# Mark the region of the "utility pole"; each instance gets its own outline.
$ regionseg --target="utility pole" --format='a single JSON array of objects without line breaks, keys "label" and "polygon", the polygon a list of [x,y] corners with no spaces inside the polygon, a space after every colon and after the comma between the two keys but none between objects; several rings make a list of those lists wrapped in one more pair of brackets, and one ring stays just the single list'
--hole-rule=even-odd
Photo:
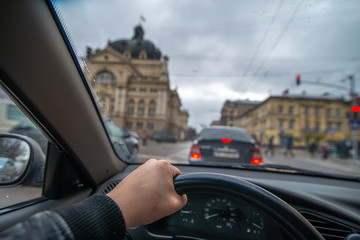
[{"label": "utility pole", "polygon": [[[358,158],[358,152],[357,133],[357,128],[359,126],[357,126],[353,128],[351,128],[352,134],[352,138],[353,154],[353,158],[354,162],[356,162]],[[350,91],[351,103],[352,107],[357,105],[357,95],[355,92],[355,81],[353,76],[351,74],[348,78],[348,79],[350,83]],[[356,121],[358,120],[354,118],[355,122]],[[351,116],[355,116],[355,112],[354,114]]]}]

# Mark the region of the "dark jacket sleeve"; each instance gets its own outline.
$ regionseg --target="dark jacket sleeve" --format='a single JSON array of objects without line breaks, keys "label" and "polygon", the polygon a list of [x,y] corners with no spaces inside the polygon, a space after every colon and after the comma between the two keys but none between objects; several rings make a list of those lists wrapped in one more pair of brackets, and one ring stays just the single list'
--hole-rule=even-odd
[{"label": "dark jacket sleeve", "polygon": [[0,239],[8,240],[17,239],[40,239],[38,240],[48,239],[124,239],[126,230],[125,222],[122,214],[116,203],[110,198],[105,195],[94,195],[83,201],[57,212],[51,211],[47,211],[39,213],[29,218],[29,219],[10,228],[0,234]]}]

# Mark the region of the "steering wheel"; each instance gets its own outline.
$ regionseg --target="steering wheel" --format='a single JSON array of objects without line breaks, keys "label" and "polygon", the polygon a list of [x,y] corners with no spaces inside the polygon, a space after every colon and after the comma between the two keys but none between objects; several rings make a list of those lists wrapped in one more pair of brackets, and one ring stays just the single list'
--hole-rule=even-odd
[{"label": "steering wheel", "polygon": [[273,194],[258,186],[239,178],[226,175],[211,173],[191,173],[177,176],[174,181],[176,191],[180,194],[197,191],[205,191],[217,193],[223,193],[238,199],[242,199],[250,202],[266,213],[285,229],[294,239],[315,240],[324,240],[323,236],[299,213],[294,208]]}]

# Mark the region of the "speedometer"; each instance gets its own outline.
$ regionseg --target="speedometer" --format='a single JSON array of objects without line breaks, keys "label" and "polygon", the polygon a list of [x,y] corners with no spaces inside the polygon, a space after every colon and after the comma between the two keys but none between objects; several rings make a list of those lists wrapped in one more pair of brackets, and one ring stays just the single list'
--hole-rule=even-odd
[{"label": "speedometer", "polygon": [[234,230],[240,214],[231,200],[225,197],[214,197],[210,199],[205,203],[204,212],[204,218],[211,227],[219,230],[224,229],[230,229]]},{"label": "speedometer", "polygon": [[187,204],[183,209],[180,210],[180,220],[183,224],[188,225],[192,225],[196,224],[198,217],[198,216],[195,209],[192,206],[189,200]]}]

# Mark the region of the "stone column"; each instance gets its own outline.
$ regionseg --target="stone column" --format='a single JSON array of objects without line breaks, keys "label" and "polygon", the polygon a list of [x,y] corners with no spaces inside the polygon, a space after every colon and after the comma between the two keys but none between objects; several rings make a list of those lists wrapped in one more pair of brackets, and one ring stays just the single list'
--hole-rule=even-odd
[{"label": "stone column", "polygon": [[157,107],[156,112],[157,115],[166,115],[167,106],[167,102],[168,98],[166,90],[159,90],[158,93]]},{"label": "stone column", "polygon": [[120,90],[120,97],[121,95],[120,100],[121,98],[120,103],[120,113],[122,116],[125,112],[126,98],[126,87],[120,87],[116,90]]},{"label": "stone column", "polygon": [[115,89],[114,104],[114,112],[117,113],[118,113],[118,107],[119,93],[119,89],[117,86]]}]

